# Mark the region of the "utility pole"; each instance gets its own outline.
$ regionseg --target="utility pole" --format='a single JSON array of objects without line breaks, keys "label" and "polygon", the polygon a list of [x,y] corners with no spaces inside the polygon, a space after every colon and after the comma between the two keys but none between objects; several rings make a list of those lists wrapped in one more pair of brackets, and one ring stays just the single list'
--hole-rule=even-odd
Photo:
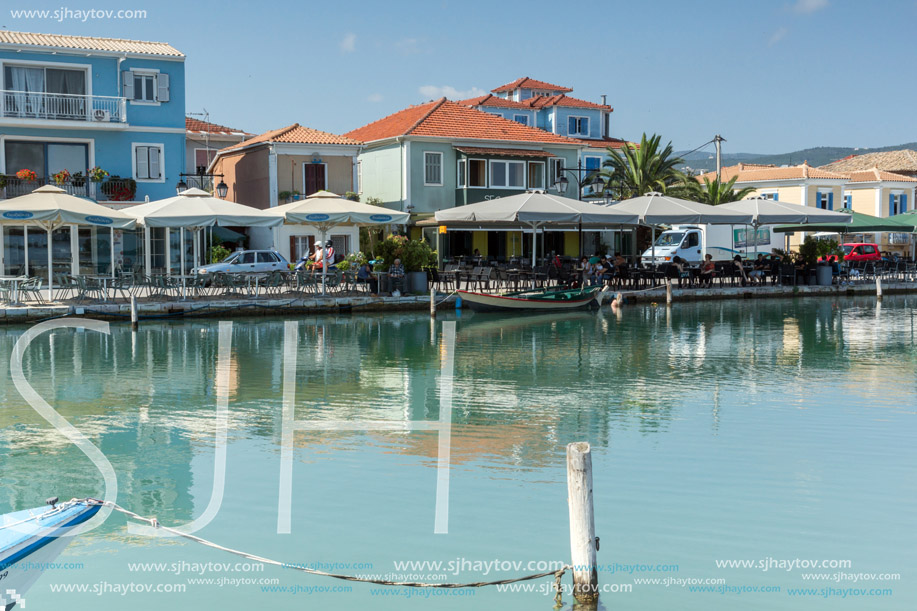
[{"label": "utility pole", "polygon": [[721,143],[726,140],[718,134],[713,139],[716,149],[716,179],[718,183],[720,181],[721,173]]}]

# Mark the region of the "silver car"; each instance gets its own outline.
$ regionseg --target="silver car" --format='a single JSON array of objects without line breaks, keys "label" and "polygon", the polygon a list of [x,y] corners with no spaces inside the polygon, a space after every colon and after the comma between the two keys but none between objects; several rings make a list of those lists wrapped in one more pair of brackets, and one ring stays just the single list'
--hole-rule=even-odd
[{"label": "silver car", "polygon": [[289,271],[289,264],[283,256],[272,250],[241,250],[233,253],[220,262],[195,268],[194,273],[201,274],[226,273],[268,273],[276,270],[283,271]]}]

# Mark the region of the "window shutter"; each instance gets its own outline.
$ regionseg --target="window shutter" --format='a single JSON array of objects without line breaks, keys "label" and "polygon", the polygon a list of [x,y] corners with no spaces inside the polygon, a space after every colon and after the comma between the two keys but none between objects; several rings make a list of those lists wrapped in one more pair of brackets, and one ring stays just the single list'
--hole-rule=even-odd
[{"label": "window shutter", "polygon": [[833,192],[829,192],[828,195],[828,210],[833,210]]},{"label": "window shutter", "polygon": [[157,147],[148,147],[149,153],[149,179],[160,179],[161,177],[160,158],[161,150]]},{"label": "window shutter", "polygon": [[141,146],[135,148],[136,162],[136,175],[138,179],[145,179],[149,178],[149,147]]},{"label": "window shutter", "polygon": [[900,204],[900,213],[905,213],[907,210],[907,197],[906,193],[901,195]]},{"label": "window shutter", "polygon": [[169,75],[165,73],[160,73],[157,78],[158,88],[158,102],[168,102],[170,98],[169,83]]},{"label": "window shutter", "polygon": [[889,209],[888,216],[892,216],[895,214],[894,207],[894,195],[890,193],[889,196]]},{"label": "window shutter", "polygon": [[568,135],[571,134],[575,134],[576,132],[576,119],[573,117],[569,117],[568,120]]},{"label": "window shutter", "polygon": [[131,71],[122,71],[122,96],[130,100],[134,99],[134,88],[133,75]]}]

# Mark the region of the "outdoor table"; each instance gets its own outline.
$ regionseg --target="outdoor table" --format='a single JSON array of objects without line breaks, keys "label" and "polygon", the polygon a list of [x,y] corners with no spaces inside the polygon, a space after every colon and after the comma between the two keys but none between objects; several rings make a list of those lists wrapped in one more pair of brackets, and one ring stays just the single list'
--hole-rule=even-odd
[{"label": "outdoor table", "polygon": [[180,300],[185,301],[187,298],[187,281],[191,281],[192,285],[191,288],[193,293],[196,297],[197,290],[195,284],[197,277],[196,275],[172,275],[171,277],[176,280],[181,282],[181,295]]},{"label": "outdoor table", "polygon": [[0,276],[0,282],[10,285],[10,294],[9,305],[17,306],[22,305],[19,299],[20,293],[19,288],[21,282],[27,280],[27,276]]},{"label": "outdoor table", "polygon": [[245,275],[248,285],[248,293],[256,298],[258,297],[261,280],[267,278],[269,274],[261,272],[246,274]]},{"label": "outdoor table", "polygon": [[87,275],[86,277],[92,280],[99,282],[100,286],[100,292],[103,302],[109,302],[109,283],[114,280],[111,275],[97,274],[95,275]]}]

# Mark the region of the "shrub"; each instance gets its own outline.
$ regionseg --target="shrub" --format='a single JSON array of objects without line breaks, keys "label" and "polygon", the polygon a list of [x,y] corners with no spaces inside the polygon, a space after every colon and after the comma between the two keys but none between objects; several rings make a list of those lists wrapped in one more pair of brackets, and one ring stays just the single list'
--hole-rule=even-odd
[{"label": "shrub", "polygon": [[396,258],[400,259],[407,272],[420,271],[436,263],[436,253],[432,250],[427,242],[422,240],[410,240],[405,236],[391,235],[377,245],[375,253],[377,258],[383,258],[385,267],[392,264]]},{"label": "shrub", "polygon": [[221,245],[213,245],[210,250],[210,263],[217,263],[222,261],[231,254],[230,250]]}]

